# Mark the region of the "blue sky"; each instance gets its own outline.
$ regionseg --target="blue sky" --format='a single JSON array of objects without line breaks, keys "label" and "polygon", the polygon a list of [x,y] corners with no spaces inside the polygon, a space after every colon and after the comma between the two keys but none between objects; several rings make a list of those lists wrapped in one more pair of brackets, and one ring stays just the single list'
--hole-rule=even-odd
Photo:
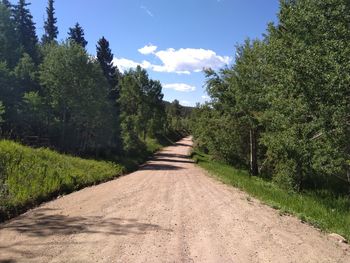
[{"label": "blue sky", "polygon": [[[119,68],[123,69],[140,64],[146,68],[152,78],[160,80],[164,87],[165,99],[169,101],[177,99],[185,105],[193,105],[197,102],[204,102],[205,98],[204,81],[204,75],[200,70],[204,67],[212,67],[217,69],[232,61],[235,53],[235,45],[243,42],[245,38],[259,38],[265,31],[268,22],[275,21],[279,5],[278,0],[137,0],[56,0],[55,4],[59,30],[59,40],[64,40],[67,36],[68,28],[78,22],[83,26],[88,44],[89,53],[95,55],[95,44],[101,36],[105,36],[110,42],[112,50],[115,56],[115,61]],[[36,23],[39,38],[42,34],[47,0],[33,0],[30,7]]]}]

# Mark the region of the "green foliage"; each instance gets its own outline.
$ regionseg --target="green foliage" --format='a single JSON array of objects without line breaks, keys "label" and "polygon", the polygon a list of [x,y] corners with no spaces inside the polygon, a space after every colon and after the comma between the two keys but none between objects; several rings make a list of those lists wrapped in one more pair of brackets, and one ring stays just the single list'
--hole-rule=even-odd
[{"label": "green foliage", "polygon": [[88,160],[62,155],[47,149],[33,149],[8,141],[0,141],[0,220],[6,218],[11,213],[15,213],[17,209],[21,209],[31,205],[50,198],[55,195],[62,193],[68,193],[86,186],[91,185],[108,180],[122,174],[124,170],[122,166],[107,162]]},{"label": "green foliage", "polygon": [[16,128],[17,124],[20,120],[19,111],[21,103],[22,90],[19,87],[18,83],[16,79],[10,71],[5,63],[0,63],[0,97],[3,104],[6,109],[6,113],[3,116],[4,121],[2,124],[2,130],[6,133]]},{"label": "green foliage", "polygon": [[215,72],[211,69],[206,70],[207,82],[207,91],[211,98],[211,105],[198,107],[191,119],[191,129],[199,146],[217,158],[233,164],[237,159],[249,166],[252,174],[270,177],[276,182],[287,189],[300,191],[305,189],[322,187],[335,177],[350,187],[349,175],[350,168],[347,162],[350,158],[349,118],[350,114],[349,92],[350,80],[349,60],[350,54],[350,23],[349,2],[345,0],[328,0],[324,1],[307,0],[303,1],[281,1],[278,25],[270,24],[263,41],[256,40],[252,41],[248,40],[242,45],[237,46],[237,54],[234,66]]},{"label": "green foliage", "polygon": [[204,105],[194,109],[191,117],[192,129],[192,133],[196,140],[196,147],[203,151],[211,154],[215,159],[224,161],[231,164],[241,166],[247,166],[247,159],[248,153],[247,142],[248,140],[245,128],[239,125],[231,116],[222,114],[218,111],[214,111],[209,105]]},{"label": "green foliage", "polygon": [[5,61],[10,68],[12,68],[16,65],[20,55],[19,53],[20,51],[18,36],[15,30],[15,23],[11,16],[11,10],[4,4],[0,2],[0,61]]},{"label": "green foliage", "polygon": [[[326,0],[328,1],[300,1],[293,5],[283,4],[280,13],[280,25],[276,27],[270,27],[268,39],[269,44],[267,53],[269,63],[275,78],[268,84],[270,91],[270,106],[266,113],[267,131],[263,136],[263,142],[267,148],[267,155],[276,168],[276,174],[285,177],[292,176],[296,188],[302,187],[302,183],[313,173],[324,175],[337,176],[346,174],[346,166],[345,161],[349,155],[349,139],[347,135],[348,127],[349,107],[347,91],[349,84],[349,64],[347,60],[350,51],[349,42],[350,31],[348,27],[350,20],[348,4],[344,1]],[[286,166],[294,167],[286,170]]]},{"label": "green foliage", "polygon": [[112,131],[107,129],[112,121],[111,106],[107,101],[108,85],[98,64],[90,59],[86,52],[81,46],[74,43],[67,43],[62,45],[56,45],[54,44],[47,46],[46,55],[40,69],[40,80],[46,100],[52,109],[53,115],[51,117],[56,123],[60,138],[59,143],[63,149],[73,149],[79,152],[83,152],[91,149],[95,149],[101,145],[106,145],[110,143],[112,139]]},{"label": "green foliage", "polygon": [[18,82],[19,88],[22,96],[25,92],[35,91],[39,90],[38,83],[37,68],[33,60],[27,53],[23,53],[22,57],[14,69],[14,75],[16,78]]},{"label": "green foliage", "polygon": [[22,113],[23,117],[23,124],[27,134],[30,135],[34,135],[44,137],[47,135],[47,128],[49,125],[48,121],[49,121],[47,117],[49,116],[50,108],[47,104],[44,97],[40,96],[38,92],[32,91],[24,94],[22,107],[23,111]]},{"label": "green foliage", "polygon": [[136,70],[130,70],[123,75],[120,84],[120,97],[118,101],[121,113],[120,117],[121,123],[121,135],[123,142],[123,147],[126,153],[134,155],[145,149],[145,141],[148,135],[154,137],[158,134],[164,134],[165,111],[162,99],[163,98],[162,87],[159,81],[150,80],[146,71],[137,66]]},{"label": "green foliage", "polygon": [[350,213],[349,209],[350,201],[349,197],[336,196],[331,192],[323,190],[305,192],[301,194],[284,190],[277,185],[271,182],[258,177],[251,177],[247,171],[236,169],[226,164],[211,160],[208,155],[203,154],[199,152],[194,152],[193,157],[199,165],[210,172],[214,176],[220,179],[225,183],[241,189],[251,195],[259,199],[276,209],[281,210],[281,215],[288,213],[296,215],[302,220],[307,222],[326,231],[339,233],[350,240]]},{"label": "green foliage", "polygon": [[31,5],[24,0],[19,0],[17,5],[14,6],[14,18],[16,30],[21,47],[23,52],[29,54],[32,59],[37,63],[39,59],[38,51],[37,49],[38,39],[36,33],[35,23],[33,22],[33,18],[30,11],[26,6]]},{"label": "green foliage", "polygon": [[121,118],[121,135],[123,142],[123,148],[127,153],[131,154],[138,151],[142,143],[139,137],[139,133],[142,131],[140,126],[142,115],[141,116],[142,92],[140,87],[136,81],[133,71],[130,71],[123,76],[120,85],[120,95],[119,102],[121,113],[120,120]]},{"label": "green foliage", "polygon": [[166,129],[168,134],[180,134],[182,138],[183,137],[188,135],[189,133],[189,122],[188,124],[190,114],[191,114],[193,108],[180,105],[179,101],[175,99],[172,103],[167,102],[165,106],[167,120],[166,121]]}]

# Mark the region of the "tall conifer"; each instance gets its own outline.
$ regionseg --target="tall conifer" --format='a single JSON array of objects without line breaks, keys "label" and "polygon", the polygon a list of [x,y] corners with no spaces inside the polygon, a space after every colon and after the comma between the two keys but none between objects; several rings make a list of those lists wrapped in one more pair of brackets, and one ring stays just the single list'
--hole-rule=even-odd
[{"label": "tall conifer", "polygon": [[36,33],[35,23],[33,22],[33,18],[30,11],[27,7],[31,3],[28,3],[24,0],[19,0],[17,5],[14,6],[14,17],[16,26],[16,30],[19,38],[19,41],[22,46],[24,52],[30,55],[33,60],[37,62],[38,60],[37,47],[38,39]]},{"label": "tall conifer", "polygon": [[110,88],[109,94],[111,99],[115,101],[117,100],[118,96],[118,70],[113,64],[113,55],[111,50],[109,46],[109,42],[103,37],[98,41],[98,45],[96,46],[97,50],[97,57],[100,64],[102,70],[109,84]]},{"label": "tall conifer", "polygon": [[53,41],[57,38],[58,32],[59,34],[58,29],[56,25],[57,21],[57,19],[55,16],[54,0],[48,0],[48,6],[46,10],[47,14],[47,20],[45,21],[44,30],[45,28],[45,33],[42,38],[42,41],[45,45],[45,43],[49,43]]},{"label": "tall conifer", "polygon": [[84,32],[83,28],[78,24],[80,23],[76,23],[74,27],[69,29],[68,36],[69,34],[69,40],[73,41],[80,45],[84,48],[85,48],[88,43],[85,39],[84,36],[85,35]]}]

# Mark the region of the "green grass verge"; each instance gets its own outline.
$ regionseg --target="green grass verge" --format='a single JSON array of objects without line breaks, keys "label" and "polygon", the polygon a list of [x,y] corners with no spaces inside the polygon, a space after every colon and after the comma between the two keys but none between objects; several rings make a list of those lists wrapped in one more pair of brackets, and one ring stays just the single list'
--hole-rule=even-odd
[{"label": "green grass verge", "polygon": [[228,165],[210,159],[210,156],[194,151],[193,158],[200,166],[208,171],[214,176],[223,182],[238,188],[248,193],[252,196],[260,200],[274,208],[279,210],[283,213],[292,214],[298,216],[301,220],[311,224],[325,231],[337,233],[343,236],[350,241],[350,202],[349,197],[338,197],[331,193],[326,191],[318,192],[310,192],[298,193],[285,191],[272,182],[256,177],[250,177],[247,171],[236,169]]},{"label": "green grass verge", "polygon": [[113,179],[125,173],[138,169],[139,165],[145,162],[156,152],[165,146],[172,145],[172,140],[164,136],[156,139],[147,138],[145,142],[145,151],[141,152],[138,156],[120,157],[113,158],[109,161],[99,160],[89,160],[62,154],[45,148],[35,149],[10,141],[4,140],[0,140],[0,222],[17,215],[34,206],[51,199],[59,195],[67,194],[87,186],[93,185]]},{"label": "green grass verge", "polygon": [[33,149],[14,142],[4,140],[0,142],[0,220],[4,220],[21,212],[39,203],[50,199],[60,194],[69,193],[87,186],[103,182],[120,175],[124,172],[124,167],[111,162],[88,160],[61,154],[48,149]]}]

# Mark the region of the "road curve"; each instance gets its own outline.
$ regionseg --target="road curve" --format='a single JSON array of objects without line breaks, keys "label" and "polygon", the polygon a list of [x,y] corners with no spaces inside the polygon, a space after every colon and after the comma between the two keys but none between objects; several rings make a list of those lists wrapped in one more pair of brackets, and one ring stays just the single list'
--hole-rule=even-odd
[{"label": "road curve", "polygon": [[27,263],[54,262],[218,262],[318,262],[339,262],[346,263],[350,262],[349,247],[329,239],[326,235],[290,216],[280,216],[278,212],[254,199],[248,198],[247,194],[220,183],[208,176],[187,157],[192,143],[189,137],[174,145],[166,148],[138,171],[110,182],[84,189],[38,207],[0,226],[0,263],[23,262]]}]

